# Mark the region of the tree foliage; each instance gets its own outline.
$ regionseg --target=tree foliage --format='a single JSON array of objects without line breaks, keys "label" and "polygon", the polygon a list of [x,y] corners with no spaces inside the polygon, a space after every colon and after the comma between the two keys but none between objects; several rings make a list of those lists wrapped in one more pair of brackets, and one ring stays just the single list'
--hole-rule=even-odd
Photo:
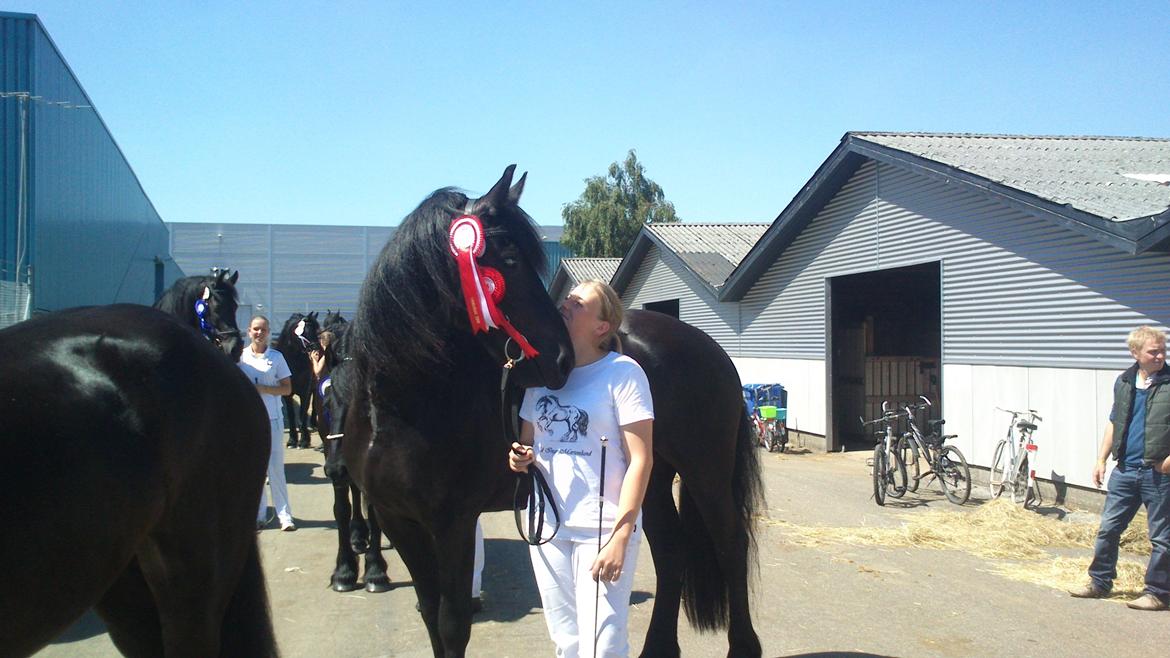
[{"label": "tree foliage", "polygon": [[622,257],[633,243],[642,225],[652,222],[678,222],[673,203],[666,201],[662,187],[645,176],[645,168],[637,159],[635,151],[631,149],[623,163],[614,162],[609,167],[607,176],[596,176],[586,179],[586,188],[577,200],[564,206],[562,210],[565,230],[561,243],[579,257]]}]

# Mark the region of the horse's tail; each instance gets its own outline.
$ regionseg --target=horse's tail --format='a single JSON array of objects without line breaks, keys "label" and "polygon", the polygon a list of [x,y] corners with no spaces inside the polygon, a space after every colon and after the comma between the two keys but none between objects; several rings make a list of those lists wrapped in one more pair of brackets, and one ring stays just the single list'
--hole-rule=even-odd
[{"label": "horse's tail", "polygon": [[[679,512],[687,546],[683,580],[682,597],[687,617],[692,626],[701,631],[712,631],[727,628],[729,613],[729,594],[727,573],[720,566],[716,545],[684,479],[680,492]],[[742,408],[735,444],[735,462],[730,484],[735,513],[734,518],[733,560],[740,561],[750,573],[757,555],[755,517],[763,505],[763,484],[756,446],[746,408]]]},{"label": "horse's tail", "polygon": [[279,655],[273,631],[267,592],[259,557],[259,548],[253,536],[247,558],[235,590],[225,612],[221,635],[221,658],[243,657],[274,658]]}]

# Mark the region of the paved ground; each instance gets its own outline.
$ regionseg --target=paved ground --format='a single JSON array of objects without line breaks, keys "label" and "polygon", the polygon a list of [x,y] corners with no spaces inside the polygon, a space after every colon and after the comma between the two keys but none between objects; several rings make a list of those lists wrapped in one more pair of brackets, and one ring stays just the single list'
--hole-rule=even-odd
[{"label": "paved ground", "polygon": [[[754,619],[767,655],[1021,656],[1147,656],[1164,654],[1170,643],[1170,613],[1134,612],[1115,602],[1074,600],[1058,590],[1008,580],[991,572],[991,562],[963,552],[894,547],[799,547],[786,542],[783,528],[769,524],[761,529],[759,571],[754,598]],[[292,534],[270,529],[259,534],[276,630],[283,655],[290,657],[431,656],[426,634],[416,612],[408,575],[393,550],[386,553],[397,588],[386,594],[336,594],[327,588],[337,543],[331,520],[331,489],[321,469],[322,455],[314,450],[286,452],[294,510],[300,530]],[[911,495],[882,509],[872,503],[864,453],[822,455],[763,455],[770,518],[802,525],[898,526],[905,515],[934,509],[966,514],[980,502],[959,509],[935,494]],[[487,609],[476,617],[468,653],[473,656],[533,656],[552,655],[524,545],[516,536],[510,513],[485,516]],[[97,617],[90,615],[38,655],[56,657],[117,656]],[[631,622],[632,647],[640,649],[653,603],[653,567],[646,547],[637,573]],[[727,652],[722,636],[693,633],[685,624],[681,642],[685,656],[718,656]]]}]

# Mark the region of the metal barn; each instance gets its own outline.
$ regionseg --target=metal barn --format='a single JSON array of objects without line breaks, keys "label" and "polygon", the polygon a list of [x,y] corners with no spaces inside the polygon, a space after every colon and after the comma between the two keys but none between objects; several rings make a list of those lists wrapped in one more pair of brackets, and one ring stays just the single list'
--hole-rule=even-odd
[{"label": "metal barn", "polygon": [[165,287],[184,274],[169,256],[166,228],[103,120],[36,15],[0,12],[0,189],[0,327],[27,318],[30,313],[83,305],[128,302],[152,304]]},{"label": "metal barn", "polygon": [[[743,381],[779,381],[789,389],[789,426],[823,436],[825,450],[865,445],[856,418],[872,411],[882,397],[929,393],[971,463],[986,466],[1008,419],[994,408],[1038,409],[1045,419],[1038,434],[1037,474],[1057,485],[1089,485],[1089,472],[1108,411],[1113,380],[1131,361],[1123,340],[1135,325],[1170,326],[1170,199],[1170,139],[929,134],[849,133],[714,294],[679,285],[677,272],[627,297],[634,305],[676,297],[707,325],[735,360]],[[650,279],[673,256],[648,258],[631,253],[620,270],[637,272],[629,280]]]}]

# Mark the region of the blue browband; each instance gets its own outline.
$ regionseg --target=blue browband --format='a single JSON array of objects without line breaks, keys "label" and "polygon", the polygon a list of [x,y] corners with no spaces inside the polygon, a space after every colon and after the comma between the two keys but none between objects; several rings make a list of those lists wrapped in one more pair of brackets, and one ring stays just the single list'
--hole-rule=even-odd
[{"label": "blue browband", "polygon": [[214,339],[218,333],[214,328],[207,320],[208,305],[205,299],[197,299],[194,303],[194,311],[199,323],[199,327],[202,334],[209,339]]}]

